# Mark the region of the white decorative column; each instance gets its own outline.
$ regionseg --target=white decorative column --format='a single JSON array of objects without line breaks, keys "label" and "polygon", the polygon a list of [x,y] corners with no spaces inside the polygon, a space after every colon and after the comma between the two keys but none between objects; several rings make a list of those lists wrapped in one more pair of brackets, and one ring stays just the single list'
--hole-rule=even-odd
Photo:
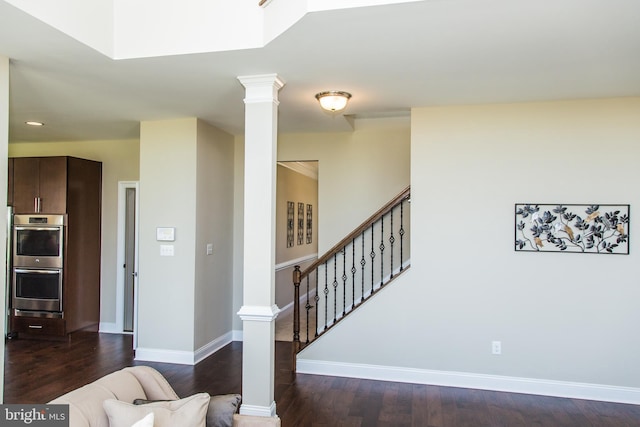
[{"label": "white decorative column", "polygon": [[284,84],[275,73],[266,75],[244,76],[237,77],[245,88],[245,153],[244,212],[243,305],[238,313],[243,321],[243,374],[241,414],[271,417],[276,416],[274,395],[275,343],[275,322],[279,309],[275,304],[275,243],[277,131],[278,92]]}]

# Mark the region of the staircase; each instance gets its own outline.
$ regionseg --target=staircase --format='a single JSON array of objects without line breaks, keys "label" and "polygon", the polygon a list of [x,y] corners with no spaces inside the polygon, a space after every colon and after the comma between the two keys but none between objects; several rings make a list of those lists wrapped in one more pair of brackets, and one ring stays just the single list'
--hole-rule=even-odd
[{"label": "staircase", "polygon": [[409,237],[410,225],[410,186],[400,193],[305,270],[301,271],[296,265],[293,273],[294,291],[293,336],[294,364],[295,368],[295,355],[364,303],[378,291],[409,268],[410,252]]}]

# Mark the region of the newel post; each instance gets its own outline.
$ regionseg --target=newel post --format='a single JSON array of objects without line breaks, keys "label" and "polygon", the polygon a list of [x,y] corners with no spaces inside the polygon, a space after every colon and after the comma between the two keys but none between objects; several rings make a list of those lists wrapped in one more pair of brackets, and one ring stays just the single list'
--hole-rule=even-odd
[{"label": "newel post", "polygon": [[294,298],[293,330],[293,371],[296,372],[296,356],[300,348],[300,293],[299,289],[301,280],[301,276],[300,265],[296,265],[293,272]]}]

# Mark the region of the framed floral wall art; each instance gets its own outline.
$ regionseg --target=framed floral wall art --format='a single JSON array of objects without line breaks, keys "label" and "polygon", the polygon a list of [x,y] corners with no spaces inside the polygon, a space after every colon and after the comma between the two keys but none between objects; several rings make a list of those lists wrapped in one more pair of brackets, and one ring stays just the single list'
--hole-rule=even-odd
[{"label": "framed floral wall art", "polygon": [[607,254],[629,254],[629,205],[589,205],[567,204],[541,204],[524,203],[515,205],[515,251],[592,253]]},{"label": "framed floral wall art", "polygon": [[288,200],[287,205],[287,227],[286,244],[287,248],[294,247],[294,202]]},{"label": "framed floral wall art", "polygon": [[304,218],[304,203],[298,202],[298,214],[297,218],[298,222],[297,235],[297,242],[298,246],[303,244],[304,230],[305,219]]}]

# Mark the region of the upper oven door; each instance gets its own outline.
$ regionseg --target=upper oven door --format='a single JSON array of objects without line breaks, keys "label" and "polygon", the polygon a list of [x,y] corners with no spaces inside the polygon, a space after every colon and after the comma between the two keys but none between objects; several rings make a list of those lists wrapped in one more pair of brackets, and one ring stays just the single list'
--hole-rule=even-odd
[{"label": "upper oven door", "polygon": [[25,221],[20,219],[14,223],[13,236],[13,266],[18,267],[45,268],[63,268],[63,256],[64,226],[53,221],[40,223],[25,224]]}]

